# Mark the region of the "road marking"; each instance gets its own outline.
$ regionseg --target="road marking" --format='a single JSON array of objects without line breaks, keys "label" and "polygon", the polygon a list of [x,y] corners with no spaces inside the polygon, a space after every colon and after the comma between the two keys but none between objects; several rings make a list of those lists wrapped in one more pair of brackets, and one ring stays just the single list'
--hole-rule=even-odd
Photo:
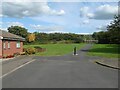
[{"label": "road marking", "polygon": [[35,59],[33,60],[28,62],[18,67],[7,73],[1,76],[0,77],[1,78],[5,77],[6,76],[19,69],[30,63],[33,63],[31,62],[35,61]]}]

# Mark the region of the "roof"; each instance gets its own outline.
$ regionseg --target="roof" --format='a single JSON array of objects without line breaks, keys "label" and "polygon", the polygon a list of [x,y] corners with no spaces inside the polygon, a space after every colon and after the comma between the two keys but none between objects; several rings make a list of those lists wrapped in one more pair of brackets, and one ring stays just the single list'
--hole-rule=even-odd
[{"label": "roof", "polygon": [[8,32],[3,30],[0,30],[0,33],[1,39],[6,40],[16,40],[25,41],[25,38],[19,36]]}]

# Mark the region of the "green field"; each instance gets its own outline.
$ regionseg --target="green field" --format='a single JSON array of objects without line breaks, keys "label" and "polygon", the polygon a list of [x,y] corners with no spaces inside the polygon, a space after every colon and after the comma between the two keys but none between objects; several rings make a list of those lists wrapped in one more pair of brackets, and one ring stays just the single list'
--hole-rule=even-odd
[{"label": "green field", "polygon": [[[120,55],[120,51],[118,52],[118,45],[115,44],[95,44],[95,45],[93,45],[93,47],[89,50],[88,55],[92,55],[92,56],[101,56],[101,57],[107,57],[107,58],[118,58],[119,55]],[[119,53],[119,54],[118,54]]]},{"label": "green field", "polygon": [[56,56],[68,54],[72,52],[74,47],[76,46],[77,47],[77,51],[78,50],[84,46],[86,44],[80,43],[82,44],[48,44],[34,45],[24,45],[24,48],[31,47],[39,46],[43,48],[46,48],[46,51],[44,52],[40,52],[35,54],[35,55],[44,56]]}]

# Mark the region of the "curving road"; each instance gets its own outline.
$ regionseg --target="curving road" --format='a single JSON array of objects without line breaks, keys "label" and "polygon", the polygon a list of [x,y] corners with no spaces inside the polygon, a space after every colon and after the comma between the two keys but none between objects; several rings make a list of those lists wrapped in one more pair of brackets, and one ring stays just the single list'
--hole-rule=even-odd
[{"label": "curving road", "polygon": [[31,57],[31,59],[35,59],[35,61],[31,63],[30,63],[23,67],[15,71],[8,75],[3,78],[3,88],[118,88],[118,70],[116,70],[98,65],[93,62],[93,57],[86,56],[86,51],[92,46],[89,44],[82,49],[77,52],[78,54],[77,56],[73,56],[72,53],[64,56],[43,57],[37,56]]}]

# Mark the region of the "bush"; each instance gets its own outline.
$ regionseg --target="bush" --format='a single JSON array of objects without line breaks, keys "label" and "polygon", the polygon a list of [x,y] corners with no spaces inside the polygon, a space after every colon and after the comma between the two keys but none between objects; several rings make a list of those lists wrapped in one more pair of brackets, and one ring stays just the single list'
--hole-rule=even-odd
[{"label": "bush", "polygon": [[38,47],[40,46],[36,46],[33,48],[35,48],[37,52],[43,52],[47,50],[44,48]]},{"label": "bush", "polygon": [[25,55],[26,53],[25,52],[21,52],[20,55]]},{"label": "bush", "polygon": [[4,55],[3,58],[13,58],[15,56],[13,55]]},{"label": "bush", "polygon": [[25,48],[23,49],[25,53],[30,55],[31,54],[35,54],[36,53],[36,49],[34,48]]},{"label": "bush", "polygon": [[70,44],[74,42],[71,40],[61,40],[63,41],[59,41],[56,43],[61,44]]},{"label": "bush", "polygon": [[7,58],[13,58],[15,56],[13,55],[8,55]]},{"label": "bush", "polygon": [[13,54],[15,55],[13,56],[17,56],[21,54],[18,52]]},{"label": "bush", "polygon": [[3,55],[3,58],[7,58],[8,55]]},{"label": "bush", "polygon": [[57,44],[57,41],[55,40],[48,42],[51,44]]},{"label": "bush", "polygon": [[38,49],[42,49],[42,48],[38,46],[34,46],[34,48]]}]

